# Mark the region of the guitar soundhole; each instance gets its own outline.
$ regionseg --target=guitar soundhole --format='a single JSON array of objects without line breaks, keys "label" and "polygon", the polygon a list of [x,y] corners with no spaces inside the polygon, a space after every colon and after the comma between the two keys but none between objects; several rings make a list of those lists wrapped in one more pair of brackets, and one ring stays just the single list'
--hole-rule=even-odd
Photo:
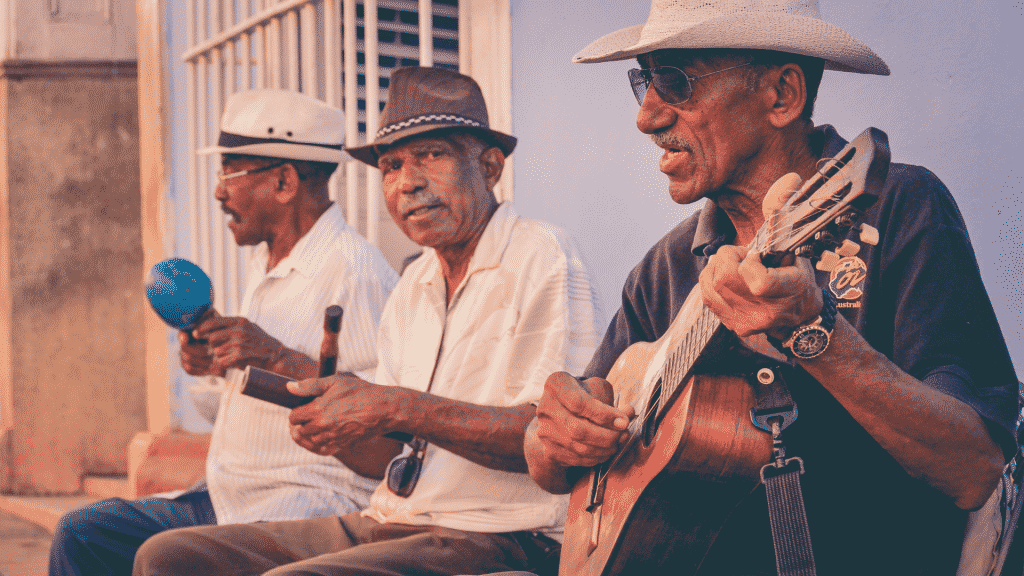
[{"label": "guitar soundhole", "polygon": [[654,389],[647,405],[647,409],[644,418],[642,432],[642,443],[645,448],[652,444],[658,431],[657,409],[661,392],[661,381],[659,380]]}]

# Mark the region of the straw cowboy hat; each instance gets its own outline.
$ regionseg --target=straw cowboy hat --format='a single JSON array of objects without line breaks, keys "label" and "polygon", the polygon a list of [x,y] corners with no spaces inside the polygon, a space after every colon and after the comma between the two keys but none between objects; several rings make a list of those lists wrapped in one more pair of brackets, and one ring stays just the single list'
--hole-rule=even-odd
[{"label": "straw cowboy hat", "polygon": [[285,90],[273,89],[262,89],[235,93],[228,99],[221,122],[217,146],[200,149],[197,154],[238,154],[333,163],[340,163],[345,157],[343,150],[345,130],[345,116],[341,110],[305,95]]},{"label": "straw cowboy hat", "polygon": [[593,63],[628,59],[660,49],[700,49],[717,48],[770,50],[804,55],[824,59],[826,69],[870,74],[889,75],[889,68],[879,56],[852,35],[833,25],[821,20],[817,0],[653,0],[649,17],[645,24],[625,28],[602,37],[579,52],[572,60],[577,63]]},{"label": "straw cowboy hat", "polygon": [[517,142],[515,137],[490,129],[486,105],[480,88],[472,78],[447,69],[426,67],[397,68],[390,76],[388,100],[383,110],[379,129],[376,133],[373,141],[363,146],[345,149],[349,154],[362,162],[376,167],[379,149],[411,136],[442,129],[460,128],[476,134],[489,143],[499,148],[507,156],[511,154]]}]

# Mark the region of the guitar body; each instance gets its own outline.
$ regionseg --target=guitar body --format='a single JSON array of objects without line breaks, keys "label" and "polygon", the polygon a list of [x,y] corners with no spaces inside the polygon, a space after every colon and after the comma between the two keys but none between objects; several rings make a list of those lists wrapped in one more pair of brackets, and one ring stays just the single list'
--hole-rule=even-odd
[{"label": "guitar body", "polygon": [[[572,491],[560,568],[560,575],[607,575],[629,573],[670,564],[674,571],[684,575],[695,571],[728,514],[757,484],[759,470],[771,458],[771,436],[753,427],[748,415],[755,402],[753,389],[744,378],[730,375],[699,375],[691,377],[667,402],[660,419],[650,419],[640,439],[627,449],[606,473],[601,504],[592,506],[596,469],[579,481]],[[635,343],[621,355],[608,377],[614,388],[619,406],[634,405],[639,415],[647,399],[642,396],[658,373],[648,367],[662,365],[666,351],[674,347],[694,323],[693,314],[699,305],[699,288],[695,288],[665,335],[654,343]],[[720,341],[727,340],[727,333],[720,327]]]}]

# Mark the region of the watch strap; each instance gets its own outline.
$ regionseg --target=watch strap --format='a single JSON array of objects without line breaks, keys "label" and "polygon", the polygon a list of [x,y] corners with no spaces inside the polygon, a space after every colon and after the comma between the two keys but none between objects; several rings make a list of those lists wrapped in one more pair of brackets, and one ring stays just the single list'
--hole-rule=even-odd
[{"label": "watch strap", "polygon": [[837,306],[837,298],[826,288],[822,288],[823,305],[820,314],[811,323],[796,327],[791,334],[782,340],[778,339],[766,334],[767,340],[778,350],[790,358],[795,357],[791,349],[787,344],[791,344],[792,337],[801,327],[816,324],[830,334],[834,328],[838,313]]},{"label": "watch strap", "polygon": [[837,308],[838,303],[836,298],[830,290],[826,288],[822,288],[823,306],[820,314],[821,320],[819,325],[830,333],[834,328],[838,313]]}]

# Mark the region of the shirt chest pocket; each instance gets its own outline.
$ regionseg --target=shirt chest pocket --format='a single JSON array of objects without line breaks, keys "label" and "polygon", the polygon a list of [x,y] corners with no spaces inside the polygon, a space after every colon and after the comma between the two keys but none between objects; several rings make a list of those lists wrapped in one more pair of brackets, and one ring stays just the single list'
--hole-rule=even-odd
[{"label": "shirt chest pocket", "polygon": [[504,379],[513,352],[519,312],[508,307],[471,316],[459,326],[449,324],[445,337],[444,347],[436,383],[446,382],[450,386],[466,386],[470,388],[453,397],[485,404],[492,404],[503,395],[492,398],[496,392],[489,383]]},{"label": "shirt chest pocket", "polygon": [[495,348],[505,345],[515,336],[518,320],[518,311],[507,306],[495,309],[478,309],[474,312],[459,314],[453,317],[446,328],[445,339],[446,354],[457,355],[488,355],[496,352]]}]

